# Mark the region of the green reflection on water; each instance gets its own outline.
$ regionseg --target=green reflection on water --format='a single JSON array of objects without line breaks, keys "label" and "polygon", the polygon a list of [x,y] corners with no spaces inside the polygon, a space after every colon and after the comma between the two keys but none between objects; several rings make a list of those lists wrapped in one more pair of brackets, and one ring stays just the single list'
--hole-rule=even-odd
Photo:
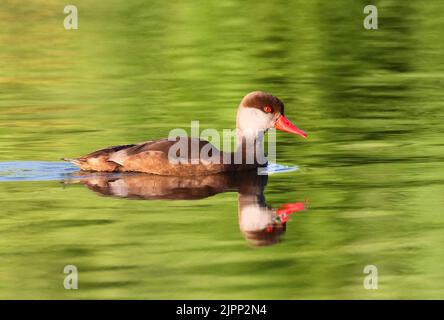
[{"label": "green reflection on water", "polygon": [[[379,31],[365,31],[362,26],[364,1],[282,1],[259,4],[255,1],[234,2],[112,0],[102,4],[76,0],[79,11],[79,31],[63,30],[63,1],[30,1],[25,4],[5,0],[0,15],[0,161],[25,160],[57,161],[61,156],[77,156],[108,145],[142,141],[167,136],[171,128],[188,127],[191,120],[200,120],[200,128],[233,128],[236,107],[244,93],[254,90],[270,91],[285,101],[287,115],[311,135],[308,141],[278,133],[278,163],[298,165],[301,171],[271,176],[265,193],[271,205],[310,199],[310,210],[294,216],[280,244],[264,248],[250,248],[238,229],[236,193],[227,193],[196,201],[136,201],[99,197],[80,185],[63,188],[59,182],[1,182],[0,298],[55,298],[444,298],[444,260],[439,243],[443,242],[443,113],[444,2],[440,1],[376,1],[380,13]],[[63,290],[63,265],[76,263],[80,272],[79,291]],[[370,263],[379,266],[379,291],[364,291],[362,268]]]}]

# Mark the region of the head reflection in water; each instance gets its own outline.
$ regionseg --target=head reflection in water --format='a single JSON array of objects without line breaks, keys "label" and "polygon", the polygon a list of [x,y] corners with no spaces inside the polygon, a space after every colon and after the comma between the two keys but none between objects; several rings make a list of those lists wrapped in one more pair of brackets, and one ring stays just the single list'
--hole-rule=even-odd
[{"label": "head reflection in water", "polygon": [[193,200],[202,199],[222,192],[238,192],[238,212],[240,229],[249,243],[255,246],[264,246],[276,244],[286,229],[286,224],[290,215],[295,212],[304,210],[305,204],[300,202],[285,204],[276,210],[266,205],[264,194],[264,190],[267,183],[268,175],[257,175],[256,169],[249,172],[210,175],[208,176],[186,177],[162,176],[136,173],[132,174],[119,174],[78,172],[63,183],[67,184],[80,183],[85,185],[91,190],[105,196],[109,196],[133,199],[152,200],[156,199],[179,200]]}]

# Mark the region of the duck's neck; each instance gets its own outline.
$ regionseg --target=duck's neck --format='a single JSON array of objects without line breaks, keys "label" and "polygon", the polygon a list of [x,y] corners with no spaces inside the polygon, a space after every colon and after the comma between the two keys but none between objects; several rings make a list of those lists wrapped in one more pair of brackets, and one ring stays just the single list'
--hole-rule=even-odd
[{"label": "duck's neck", "polygon": [[264,149],[264,132],[259,132],[248,130],[237,129],[236,135],[237,137],[237,144],[235,154],[235,164],[249,164],[257,166],[266,164],[267,160],[265,156]]}]

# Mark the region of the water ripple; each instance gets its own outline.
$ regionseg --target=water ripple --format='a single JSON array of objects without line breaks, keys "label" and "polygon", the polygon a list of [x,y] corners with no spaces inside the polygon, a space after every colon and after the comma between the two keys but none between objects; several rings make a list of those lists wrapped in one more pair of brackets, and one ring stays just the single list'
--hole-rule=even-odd
[{"label": "water ripple", "polygon": [[[41,181],[62,180],[70,177],[70,175],[80,170],[75,166],[69,163],[65,162],[32,161],[12,161],[10,162],[0,162],[0,182],[11,181]],[[288,166],[272,163],[270,163],[267,167],[263,169],[261,173],[271,175],[271,174],[291,172],[299,170],[298,166]]]}]

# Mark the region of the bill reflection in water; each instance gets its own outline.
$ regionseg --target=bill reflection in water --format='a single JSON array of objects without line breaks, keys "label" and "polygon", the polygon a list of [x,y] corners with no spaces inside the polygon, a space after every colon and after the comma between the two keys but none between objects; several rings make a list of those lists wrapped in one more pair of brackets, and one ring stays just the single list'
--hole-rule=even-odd
[{"label": "bill reflection in water", "polygon": [[91,190],[101,195],[115,197],[144,200],[154,200],[158,199],[169,200],[196,200],[226,192],[238,192],[238,216],[240,230],[249,243],[254,246],[266,246],[278,243],[285,231],[287,222],[291,214],[305,209],[305,203],[299,202],[284,204],[277,209],[267,206],[265,199],[264,192],[268,179],[268,175],[257,175],[256,170],[239,173],[232,173],[193,177],[186,177],[164,176],[136,173],[124,173],[118,174],[85,172],[81,171],[71,175],[69,179],[64,180],[64,184],[83,184]]}]

